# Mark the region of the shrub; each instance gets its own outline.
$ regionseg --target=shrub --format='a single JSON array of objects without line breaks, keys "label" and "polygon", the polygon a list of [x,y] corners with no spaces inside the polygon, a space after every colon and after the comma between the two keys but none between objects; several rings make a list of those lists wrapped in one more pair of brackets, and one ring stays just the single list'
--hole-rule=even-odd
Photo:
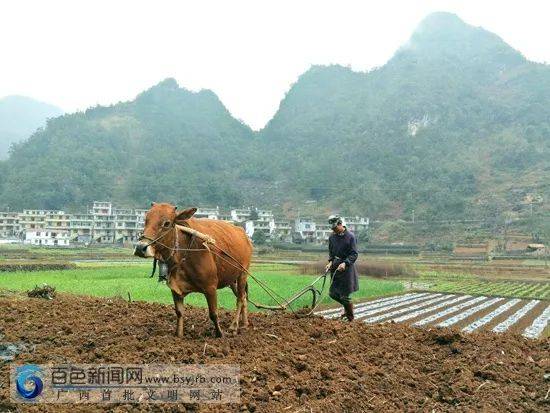
[{"label": "shrub", "polygon": [[252,237],[252,240],[255,245],[263,245],[266,243],[267,239],[267,238],[266,234],[262,231],[254,231],[254,233]]},{"label": "shrub", "polygon": [[51,300],[56,297],[54,296],[56,295],[55,288],[46,284],[40,287],[38,286],[31,290],[27,291],[27,295],[30,297],[35,298],[42,298]]}]

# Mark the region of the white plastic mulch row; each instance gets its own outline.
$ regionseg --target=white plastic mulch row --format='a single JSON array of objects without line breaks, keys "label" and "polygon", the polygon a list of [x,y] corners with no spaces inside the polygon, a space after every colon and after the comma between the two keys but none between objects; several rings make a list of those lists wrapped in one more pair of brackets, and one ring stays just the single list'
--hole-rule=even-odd
[{"label": "white plastic mulch row", "polygon": [[451,314],[471,305],[475,304],[488,298],[484,296],[479,296],[469,300],[445,309],[443,311],[439,312],[413,323],[413,325],[418,326],[426,325],[427,324]]},{"label": "white plastic mulch row", "polygon": [[520,299],[513,299],[506,302],[490,313],[479,319],[473,322],[462,329],[462,331],[467,332],[471,332],[479,328],[488,323],[496,317],[514,306],[522,300]]},{"label": "white plastic mulch row", "polygon": [[510,327],[516,323],[522,318],[537,305],[541,301],[537,300],[532,300],[525,305],[513,314],[508,317],[507,319],[495,326],[492,330],[494,332],[503,332],[507,331]]},{"label": "white plastic mulch row", "polygon": [[416,303],[420,301],[424,301],[429,299],[442,296],[439,292],[438,294],[429,294],[421,297],[417,297],[406,301],[396,303],[379,308],[374,309],[365,311],[366,310],[360,311],[355,313],[355,318],[360,319],[379,313],[394,309],[400,307],[404,306],[408,306],[411,304]]},{"label": "white plastic mulch row", "polygon": [[473,296],[465,295],[456,297],[453,295],[449,295],[449,297],[455,297],[450,300],[440,303],[436,305],[421,309],[392,319],[392,321],[397,322],[402,322],[410,319],[415,318],[423,314],[429,313],[456,303],[472,297]]},{"label": "white plastic mulch row", "polygon": [[505,299],[499,298],[498,297],[482,303],[465,311],[460,313],[441,322],[436,325],[439,327],[448,327],[455,324],[460,321],[465,319],[472,315],[501,301]]},{"label": "white plastic mulch row", "polygon": [[[358,305],[354,307],[355,314],[356,316],[360,315],[365,312],[370,311],[377,309],[382,311],[393,305],[405,305],[403,304],[420,299],[423,299],[430,294],[428,293],[420,293],[416,294],[409,294],[388,299],[382,302],[368,302]],[[340,316],[341,307],[336,309],[336,311],[324,316],[326,318],[334,318]]]},{"label": "white plastic mulch row", "polygon": [[[359,309],[363,307],[380,304],[382,303],[393,302],[397,300],[404,300],[410,298],[429,294],[427,293],[409,293],[403,295],[397,296],[393,296],[379,299],[362,303],[355,305],[355,310]],[[334,313],[340,313],[342,307],[333,308],[319,311],[315,312],[316,315],[328,315]]]},{"label": "white plastic mulch row", "polygon": [[444,295],[443,296],[439,296],[426,301],[421,302],[421,303],[410,306],[381,314],[373,317],[369,317],[362,320],[363,322],[368,323],[373,323],[378,322],[385,319],[422,308],[443,300],[448,300],[450,296]]},{"label": "white plastic mulch row", "polygon": [[[422,326],[435,322],[437,327],[449,327],[476,314],[481,313],[480,317],[463,328],[463,332],[472,332],[490,323],[497,317],[512,309],[520,303],[520,308],[501,322],[491,329],[495,332],[503,332],[508,330],[520,320],[529,314],[541,301],[537,300],[530,300],[523,306],[521,298],[508,299],[500,297],[493,297],[434,293],[410,293],[400,296],[388,297],[362,303],[356,305],[356,318],[366,323],[373,323],[386,321],[401,322],[419,317],[425,314],[434,313],[411,324],[415,326]],[[547,305],[539,316],[523,331],[523,336],[530,338],[537,338],[543,333],[550,320],[550,305]],[[342,308],[335,308],[316,312],[316,314],[328,318],[334,318],[339,316]],[[502,303],[492,311],[485,310],[498,303]],[[491,311],[484,315],[485,311]]]},{"label": "white plastic mulch row", "polygon": [[525,329],[522,335],[529,338],[536,338],[541,335],[545,328],[548,323],[550,316],[550,305],[545,308],[542,314],[537,317],[530,326]]}]

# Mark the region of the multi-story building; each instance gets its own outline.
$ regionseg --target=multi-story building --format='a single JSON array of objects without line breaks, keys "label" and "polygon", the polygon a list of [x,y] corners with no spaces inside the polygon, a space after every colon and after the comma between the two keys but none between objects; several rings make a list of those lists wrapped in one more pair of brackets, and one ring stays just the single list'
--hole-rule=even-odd
[{"label": "multi-story building", "polygon": [[113,211],[113,207],[111,202],[95,201],[88,213],[93,216],[93,222],[91,234],[92,242],[103,243],[115,243],[115,225]]},{"label": "multi-story building", "polygon": [[105,216],[112,215],[113,207],[112,203],[111,202],[103,201],[94,201],[94,202],[90,211],[90,214],[101,216]]},{"label": "multi-story building", "polygon": [[270,238],[275,228],[275,224],[274,220],[263,220],[257,219],[259,220],[247,220],[245,223],[245,230],[248,235],[251,239],[255,232],[260,231],[265,234],[267,238]]},{"label": "multi-story building", "polygon": [[76,242],[116,243],[123,244],[132,243],[136,241],[143,228],[145,215],[148,210],[142,209],[116,208],[109,202],[94,202],[93,206],[89,210],[89,214],[77,214],[71,215],[71,223],[70,227],[71,239]]},{"label": "multi-story building", "polygon": [[221,220],[233,223],[235,222],[233,219],[231,214],[229,213],[227,213],[221,212],[218,219]]},{"label": "multi-story building", "polygon": [[58,211],[47,214],[45,220],[45,237],[50,237],[45,239],[46,245],[61,246],[68,246],[70,241],[70,215],[65,213],[62,211]]},{"label": "multi-story building", "polygon": [[137,239],[137,234],[141,227],[138,224],[138,217],[133,209],[113,208],[114,224],[114,243],[119,243],[121,244],[135,242]]},{"label": "multi-story building", "polygon": [[[346,228],[355,233],[356,232],[367,230],[369,225],[369,218],[361,217],[342,217],[342,221]],[[325,221],[321,222],[317,221],[315,229],[315,238],[317,242],[323,243],[327,241],[332,232],[330,225]]]},{"label": "multi-story building", "polygon": [[70,246],[69,231],[43,230],[39,229],[37,230],[27,230],[25,233],[25,238],[24,243],[33,245],[52,246]]},{"label": "multi-story building", "polygon": [[358,232],[368,230],[369,224],[369,218],[367,217],[360,217],[356,216],[354,217],[342,217],[344,224],[347,228],[353,232]]},{"label": "multi-story building", "polygon": [[23,234],[28,230],[44,229],[45,225],[46,215],[53,213],[62,212],[62,211],[35,210],[23,210],[23,212],[19,214],[19,221],[20,229]]},{"label": "multi-story building", "polygon": [[135,209],[134,211],[136,218],[137,222],[138,236],[142,231],[144,226],[145,218],[147,211],[146,209]]},{"label": "multi-story building", "polygon": [[44,221],[46,229],[68,232],[70,227],[70,215],[65,213],[62,211],[54,211],[46,213]]},{"label": "multi-story building", "polygon": [[274,221],[274,215],[272,211],[268,210],[256,210],[257,215],[258,217],[257,219],[261,221]]},{"label": "multi-story building", "polygon": [[[62,211],[52,210],[25,210],[21,213],[13,212],[0,212],[0,239],[18,238],[34,245],[69,245],[70,242],[81,243],[129,244],[135,242],[143,229],[146,209],[117,208],[110,202],[95,201],[86,213],[67,214]],[[252,238],[256,231],[262,231],[270,240],[288,242],[326,242],[332,231],[326,221],[318,222],[309,218],[298,218],[292,222],[276,218],[272,211],[249,208],[233,209],[227,212],[217,207],[199,207],[194,217],[229,221],[244,227],[248,236]],[[357,232],[368,229],[370,219],[363,217],[343,217],[344,224],[352,231]]]},{"label": "multi-story building", "polygon": [[294,231],[298,236],[298,240],[302,242],[314,242],[315,240],[316,223],[312,219],[308,218],[296,218],[294,222]]},{"label": "multi-story building", "polygon": [[322,243],[327,242],[329,237],[332,233],[333,232],[330,225],[328,223],[324,222],[320,223],[321,222],[316,222],[315,229],[315,238],[317,242]]},{"label": "multi-story building", "polygon": [[15,212],[0,212],[0,238],[9,239],[13,239],[18,238],[19,234],[19,213]]},{"label": "multi-story building", "polygon": [[[264,233],[267,238],[272,238],[276,227],[275,222],[275,218],[272,211],[266,210],[249,210],[250,212],[245,222],[245,230],[248,236],[251,238],[255,232],[260,231]],[[239,214],[235,214],[235,216],[239,217]],[[246,215],[243,212],[242,216]]]},{"label": "multi-story building", "polygon": [[230,212],[231,220],[235,222],[243,222],[247,221],[250,217],[251,213],[251,209],[249,208],[242,208],[240,209],[232,209]]},{"label": "multi-story building", "polygon": [[69,216],[62,211],[58,210],[25,210],[19,216],[19,226],[21,235],[25,243],[36,245],[50,245],[54,246],[61,245],[65,246],[69,245],[69,225],[70,221]]},{"label": "multi-story building", "polygon": [[276,241],[285,242],[292,242],[292,226],[290,221],[275,219],[274,222],[274,229],[272,235],[272,239]]},{"label": "multi-story building", "polygon": [[197,218],[205,218],[217,220],[220,219],[220,211],[218,206],[214,207],[216,208],[203,207],[199,207],[193,216]]},{"label": "multi-story building", "polygon": [[71,242],[84,243],[90,243],[92,240],[92,234],[94,222],[94,218],[92,214],[72,214],[70,217],[70,230],[69,228],[70,238]]}]

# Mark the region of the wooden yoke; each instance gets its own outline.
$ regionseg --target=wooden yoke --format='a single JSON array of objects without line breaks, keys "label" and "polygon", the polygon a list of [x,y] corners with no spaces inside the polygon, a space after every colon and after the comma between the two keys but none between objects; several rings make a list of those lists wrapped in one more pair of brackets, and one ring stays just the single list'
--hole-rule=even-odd
[{"label": "wooden yoke", "polygon": [[175,226],[177,230],[182,230],[182,231],[187,233],[200,239],[206,243],[214,244],[215,246],[216,242],[215,239],[206,234],[204,234],[191,228],[176,224]]}]

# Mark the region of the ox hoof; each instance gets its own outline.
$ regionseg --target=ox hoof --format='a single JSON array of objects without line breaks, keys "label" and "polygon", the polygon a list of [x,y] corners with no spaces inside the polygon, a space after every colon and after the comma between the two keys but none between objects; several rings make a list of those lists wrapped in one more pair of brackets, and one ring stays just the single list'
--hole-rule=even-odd
[{"label": "ox hoof", "polygon": [[223,336],[223,332],[220,330],[216,331],[214,331],[214,336],[217,338],[222,338]]}]

